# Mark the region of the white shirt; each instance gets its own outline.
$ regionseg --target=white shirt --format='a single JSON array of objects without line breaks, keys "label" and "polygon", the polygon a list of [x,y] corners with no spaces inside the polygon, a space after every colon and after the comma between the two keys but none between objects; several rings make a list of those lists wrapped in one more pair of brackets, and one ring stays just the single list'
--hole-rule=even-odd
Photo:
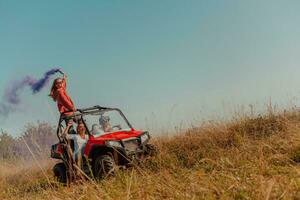
[{"label": "white shirt", "polygon": [[79,153],[83,154],[83,151],[85,147],[88,140],[88,135],[85,135],[85,136],[84,140],[80,135],[76,134],[70,134],[66,135],[66,138],[72,140],[74,140],[74,158],[76,158]]}]

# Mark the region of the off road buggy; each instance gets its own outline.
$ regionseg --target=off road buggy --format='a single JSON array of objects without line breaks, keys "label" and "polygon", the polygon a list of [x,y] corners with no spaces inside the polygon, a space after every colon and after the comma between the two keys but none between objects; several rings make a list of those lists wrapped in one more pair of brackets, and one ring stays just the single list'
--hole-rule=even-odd
[{"label": "off road buggy", "polygon": [[[150,136],[148,132],[134,129],[120,109],[114,108],[109,108],[99,106],[83,109],[78,109],[73,115],[65,117],[63,113],[60,117],[57,130],[57,135],[60,143],[52,145],[51,150],[51,157],[55,159],[59,159],[63,161],[56,164],[53,168],[54,175],[59,182],[66,183],[72,181],[74,174],[74,160],[71,155],[72,147],[72,141],[66,139],[63,133],[66,126],[66,121],[72,120],[76,121],[81,120],[84,124],[89,138],[85,147],[83,155],[83,166],[81,166],[82,173],[91,178],[102,179],[111,174],[114,174],[116,166],[125,166],[130,165],[134,160],[141,161],[148,157],[153,156],[157,154],[157,149],[154,145],[149,144]],[[110,125],[109,129],[103,127],[103,119]]]}]

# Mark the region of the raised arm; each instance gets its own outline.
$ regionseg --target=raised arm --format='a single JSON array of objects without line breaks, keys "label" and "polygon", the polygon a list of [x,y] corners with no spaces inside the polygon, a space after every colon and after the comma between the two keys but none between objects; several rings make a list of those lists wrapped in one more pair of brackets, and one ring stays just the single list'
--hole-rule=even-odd
[{"label": "raised arm", "polygon": [[70,128],[73,124],[73,122],[71,121],[69,121],[67,126],[64,130],[63,133],[63,137],[64,137],[69,140],[74,140],[76,136],[73,134],[68,134]]},{"label": "raised arm", "polygon": [[64,73],[63,77],[62,81],[63,79],[62,86],[65,91],[66,90],[67,84],[67,75],[65,74]]}]

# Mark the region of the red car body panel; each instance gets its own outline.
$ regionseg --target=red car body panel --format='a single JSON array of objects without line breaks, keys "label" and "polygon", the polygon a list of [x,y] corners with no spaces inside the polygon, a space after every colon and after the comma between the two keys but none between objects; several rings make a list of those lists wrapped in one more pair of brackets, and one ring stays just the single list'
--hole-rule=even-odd
[{"label": "red car body panel", "polygon": [[89,155],[91,150],[94,145],[104,145],[106,140],[115,140],[117,141],[133,137],[139,137],[145,131],[138,131],[134,129],[130,129],[132,130],[124,131],[119,131],[102,135],[98,137],[93,137],[95,136],[91,135],[87,143],[85,148],[84,155],[87,156]]}]

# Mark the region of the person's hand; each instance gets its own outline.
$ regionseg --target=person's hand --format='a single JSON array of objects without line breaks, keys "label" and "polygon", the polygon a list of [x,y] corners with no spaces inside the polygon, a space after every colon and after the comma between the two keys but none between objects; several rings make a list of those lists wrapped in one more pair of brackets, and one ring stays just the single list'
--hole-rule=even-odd
[{"label": "person's hand", "polygon": [[69,128],[73,125],[73,121],[69,121],[67,125],[68,129]]},{"label": "person's hand", "polygon": [[117,125],[116,125],[112,127],[113,129],[116,128],[119,130],[123,129],[122,128],[120,124],[119,124]]}]

